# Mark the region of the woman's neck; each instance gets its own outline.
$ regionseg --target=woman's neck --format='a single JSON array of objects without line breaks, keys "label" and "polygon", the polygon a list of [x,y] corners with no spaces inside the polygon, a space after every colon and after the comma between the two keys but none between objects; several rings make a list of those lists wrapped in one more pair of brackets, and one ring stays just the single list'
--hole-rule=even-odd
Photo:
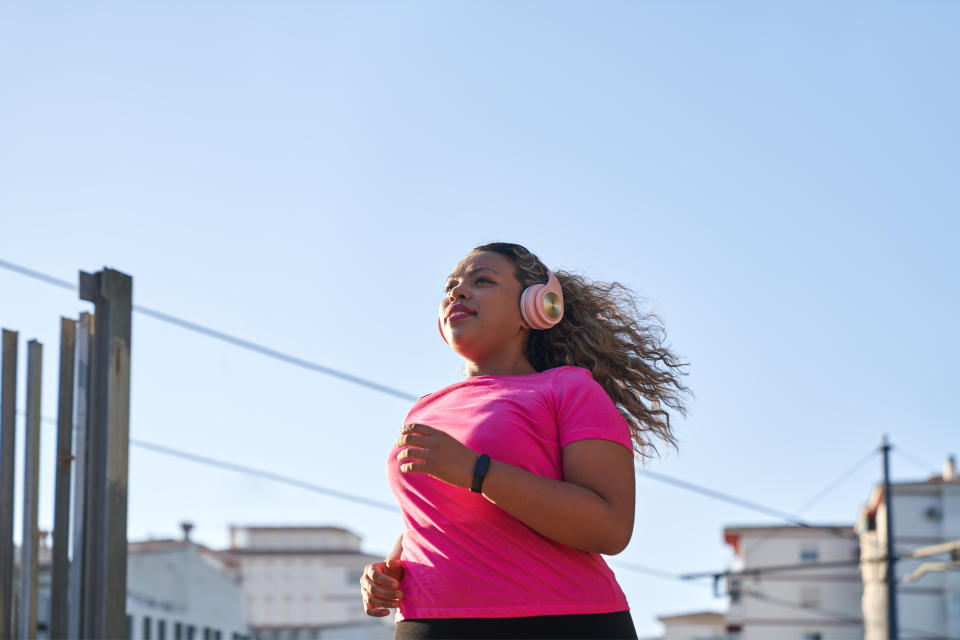
[{"label": "woman's neck", "polygon": [[537,372],[522,353],[519,357],[511,355],[506,357],[502,355],[484,359],[479,361],[466,360],[465,369],[467,377],[494,375],[522,375]]}]

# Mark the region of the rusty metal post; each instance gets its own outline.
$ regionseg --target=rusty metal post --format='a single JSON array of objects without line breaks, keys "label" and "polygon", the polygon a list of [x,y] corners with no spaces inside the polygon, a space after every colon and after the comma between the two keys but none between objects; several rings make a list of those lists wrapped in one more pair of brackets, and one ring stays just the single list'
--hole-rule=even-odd
[{"label": "rusty metal post", "polygon": [[59,380],[57,455],[53,538],[49,638],[59,639],[67,637],[68,613],[68,597],[70,498],[71,472],[73,459],[71,451],[73,416],[76,321],[68,318],[61,318],[61,332]]},{"label": "rusty metal post", "polygon": [[94,350],[90,412],[89,453],[90,470],[96,473],[87,489],[87,508],[91,513],[89,535],[93,540],[94,552],[87,557],[87,569],[92,578],[93,590],[87,592],[86,609],[90,619],[85,625],[85,637],[114,639],[126,637],[127,490],[129,447],[129,413],[132,295],[132,277],[117,271],[105,269],[95,274],[80,273],[80,297],[95,304],[97,326],[94,335]]},{"label": "rusty metal post", "polygon": [[24,479],[22,520],[20,602],[18,636],[25,640],[37,638],[37,582],[39,539],[38,520],[40,431],[42,372],[42,344],[32,339],[28,344],[27,361],[27,387],[24,456]]},{"label": "rusty metal post", "polygon": [[81,313],[76,343],[77,375],[76,374],[74,425],[75,436],[74,451],[73,521],[72,544],[68,596],[69,612],[66,638],[82,638],[84,603],[84,590],[87,510],[85,504],[87,481],[87,448],[90,354],[94,325],[94,316],[88,313]]},{"label": "rusty metal post", "polygon": [[0,374],[0,640],[6,640],[14,637],[13,620],[14,549],[13,543],[14,493],[15,472],[16,394],[17,379],[18,333],[3,329],[2,334],[2,374]]}]

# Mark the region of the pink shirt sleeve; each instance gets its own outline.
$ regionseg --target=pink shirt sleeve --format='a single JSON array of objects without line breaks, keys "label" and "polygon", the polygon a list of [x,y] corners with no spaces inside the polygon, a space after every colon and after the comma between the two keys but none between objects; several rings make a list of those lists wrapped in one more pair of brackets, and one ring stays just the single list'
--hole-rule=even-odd
[{"label": "pink shirt sleeve", "polygon": [[632,451],[633,447],[629,425],[620,414],[613,402],[600,385],[593,378],[588,370],[578,367],[565,367],[563,372],[556,376],[554,389],[559,440],[561,448],[574,441],[586,439],[601,439],[610,440],[621,444]]}]

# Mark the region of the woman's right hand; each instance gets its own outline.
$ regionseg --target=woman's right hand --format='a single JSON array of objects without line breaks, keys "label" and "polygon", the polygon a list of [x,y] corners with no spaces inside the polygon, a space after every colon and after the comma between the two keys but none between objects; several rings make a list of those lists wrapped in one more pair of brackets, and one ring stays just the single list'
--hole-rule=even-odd
[{"label": "woman's right hand", "polygon": [[383,617],[390,614],[390,609],[398,607],[403,596],[399,586],[405,572],[400,558],[400,547],[398,543],[384,561],[367,565],[360,580],[364,607],[367,616]]}]

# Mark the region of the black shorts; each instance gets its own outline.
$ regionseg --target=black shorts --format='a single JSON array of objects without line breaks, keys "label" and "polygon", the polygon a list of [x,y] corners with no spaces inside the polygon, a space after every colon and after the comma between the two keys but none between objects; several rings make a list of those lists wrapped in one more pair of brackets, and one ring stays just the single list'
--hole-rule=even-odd
[{"label": "black shorts", "polygon": [[550,639],[603,639],[636,640],[637,636],[629,611],[595,614],[561,615],[504,618],[457,618],[407,619],[396,623],[394,640],[459,639],[489,640]]}]

